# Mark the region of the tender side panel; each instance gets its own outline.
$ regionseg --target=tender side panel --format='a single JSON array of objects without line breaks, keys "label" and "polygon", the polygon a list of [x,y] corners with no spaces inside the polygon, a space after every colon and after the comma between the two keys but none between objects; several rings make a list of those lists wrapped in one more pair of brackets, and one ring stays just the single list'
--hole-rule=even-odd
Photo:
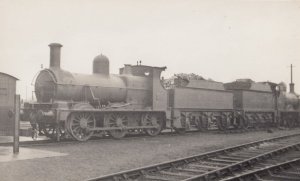
[{"label": "tender side panel", "polygon": [[233,96],[234,108],[237,109],[242,109],[243,107],[243,99],[242,95],[243,97],[242,91],[233,90],[234,98]]},{"label": "tender side panel", "polygon": [[260,111],[274,109],[275,107],[274,99],[273,94],[269,92],[247,91],[242,91],[242,94],[240,102],[243,106],[244,109],[249,110],[262,110]]},{"label": "tender side panel", "polygon": [[174,108],[197,109],[233,109],[233,96],[232,92],[216,90],[203,89],[185,88],[176,88],[172,91],[174,91],[174,95],[173,100]]}]

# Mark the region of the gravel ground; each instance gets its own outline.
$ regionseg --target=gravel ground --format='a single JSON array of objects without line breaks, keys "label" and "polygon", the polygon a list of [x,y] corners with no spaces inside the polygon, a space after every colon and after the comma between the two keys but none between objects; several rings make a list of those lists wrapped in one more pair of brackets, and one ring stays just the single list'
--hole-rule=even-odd
[{"label": "gravel ground", "polygon": [[[275,130],[272,134],[265,131],[259,131],[243,133],[228,134],[206,133],[190,133],[183,135],[162,135],[155,137],[131,138],[120,140],[115,140],[105,139],[95,142],[75,143],[63,145],[34,146],[32,149],[45,150],[69,154],[66,156],[52,157],[26,160],[9,162],[0,162],[0,170],[1,176],[0,180],[8,181],[21,180],[43,180],[47,181],[58,180],[82,180],[134,168],[171,160],[183,157],[223,148],[249,142],[294,133],[299,133],[300,129],[295,129],[291,130]],[[19,150],[22,152],[22,148]]]}]

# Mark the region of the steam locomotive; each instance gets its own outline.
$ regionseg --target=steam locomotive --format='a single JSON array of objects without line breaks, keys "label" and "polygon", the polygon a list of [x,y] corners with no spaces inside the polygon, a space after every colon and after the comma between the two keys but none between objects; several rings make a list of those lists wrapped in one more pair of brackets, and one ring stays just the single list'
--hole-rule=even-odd
[{"label": "steam locomotive", "polygon": [[293,83],[291,92],[287,94],[285,85],[268,82],[256,83],[250,80],[243,79],[224,84],[210,80],[200,79],[191,79],[180,76],[176,77],[169,85],[165,86],[166,80],[161,79],[161,73],[167,67],[155,67],[138,64],[134,65],[125,64],[119,71],[118,75],[109,73],[109,59],[103,55],[98,55],[93,60],[93,74],[82,74],[72,73],[60,68],[60,57],[62,44],[52,43],[50,47],[50,68],[41,70],[35,80],[35,94],[38,101],[24,103],[23,117],[29,120],[34,130],[38,130],[50,138],[59,140],[63,137],[71,137],[79,141],[85,141],[94,136],[110,135],[115,138],[123,138],[126,134],[143,133],[153,136],[158,135],[163,129],[171,129],[180,133],[194,129],[202,131],[212,129],[226,130],[231,129],[244,129],[252,127],[287,126],[291,127],[299,124],[299,97],[293,92]]}]

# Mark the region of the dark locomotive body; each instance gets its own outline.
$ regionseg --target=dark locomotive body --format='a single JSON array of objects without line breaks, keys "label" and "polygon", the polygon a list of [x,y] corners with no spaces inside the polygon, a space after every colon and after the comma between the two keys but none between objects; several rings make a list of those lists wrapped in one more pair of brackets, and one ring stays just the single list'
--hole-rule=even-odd
[{"label": "dark locomotive body", "polygon": [[292,88],[290,93],[286,91],[286,86],[282,84],[277,84],[269,82],[254,82],[249,79],[239,79],[239,80],[225,84],[226,89],[233,91],[234,97],[234,109],[238,110],[242,110],[243,114],[243,122],[246,127],[271,127],[278,126],[291,127],[295,126],[299,124],[299,110],[300,112],[299,104],[299,100],[298,96],[294,92]]},{"label": "dark locomotive body", "polygon": [[234,105],[234,109],[238,110],[242,110],[243,116],[245,120],[244,122],[246,127],[268,127],[276,125],[276,104],[277,96],[276,92],[275,87],[273,88],[271,83],[266,82],[262,83],[259,82],[257,83],[249,79],[241,79],[234,82],[229,83],[225,84],[226,89],[232,91],[234,95],[234,100],[233,98]]},{"label": "dark locomotive body", "polygon": [[120,138],[131,132],[140,132],[144,131],[151,135],[156,135],[166,127],[166,118],[168,111],[165,110],[167,106],[167,92],[162,86],[160,76],[165,67],[154,67],[139,65],[134,66],[130,65],[125,65],[120,71],[120,75],[114,75],[109,73],[109,61],[105,56],[101,55],[97,56],[94,60],[93,74],[89,75],[85,74],[76,74],[60,69],[60,44],[50,44],[50,68],[42,70],[36,78],[35,87],[35,91],[37,99],[37,103],[24,103],[24,109],[25,117],[29,118],[33,126],[41,132],[52,138],[59,138],[63,135],[71,136],[78,140],[83,141],[87,140],[93,135],[97,135],[111,134],[113,137]]},{"label": "dark locomotive body", "polygon": [[285,84],[281,84],[279,85],[280,89],[280,94],[278,98],[278,114],[279,120],[278,125],[292,128],[292,127],[299,126],[300,124],[300,101],[299,97],[294,91],[293,87],[293,83],[291,83],[290,86],[290,92],[287,92]]},{"label": "dark locomotive body", "polygon": [[[223,83],[206,80],[186,80],[186,84],[178,84],[169,90],[169,94],[170,106],[172,109],[172,118],[178,121],[174,121],[174,126],[176,130],[182,131],[195,129],[199,130],[218,129],[222,130],[236,125],[234,118],[235,113],[233,107],[233,96],[232,92],[224,89]],[[178,77],[175,81],[180,81]]]},{"label": "dark locomotive body", "polygon": [[24,117],[30,120],[34,129],[51,138],[72,137],[77,140],[84,141],[95,135],[105,135],[109,134],[116,138],[121,138],[129,133],[138,133],[145,132],[153,137],[163,130],[168,128],[181,132],[195,129],[203,131],[213,129],[225,130],[230,129],[245,129],[250,127],[289,126],[294,126],[299,123],[299,98],[294,92],[287,93],[285,86],[267,82],[259,84],[249,80],[240,80],[226,84],[204,79],[185,79],[181,77],[176,78],[173,85],[167,87],[163,85],[164,80],[161,79],[161,73],[167,67],[155,67],[140,65],[125,65],[120,71],[118,75],[110,74],[108,58],[103,55],[96,56],[93,63],[93,74],[77,74],[60,69],[60,52],[61,44],[50,44],[50,68],[42,70],[36,78],[35,91],[37,102],[24,104]]}]

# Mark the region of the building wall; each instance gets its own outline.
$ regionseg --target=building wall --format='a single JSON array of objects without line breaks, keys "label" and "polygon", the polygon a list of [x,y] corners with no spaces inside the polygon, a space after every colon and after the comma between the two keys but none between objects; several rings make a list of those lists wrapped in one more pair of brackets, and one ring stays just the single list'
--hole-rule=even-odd
[{"label": "building wall", "polygon": [[16,80],[15,78],[5,74],[0,74],[0,135],[12,135],[13,131],[13,122],[14,120],[12,116],[11,119],[8,115],[8,114],[10,110],[13,111],[14,107],[14,96],[16,92]]}]

